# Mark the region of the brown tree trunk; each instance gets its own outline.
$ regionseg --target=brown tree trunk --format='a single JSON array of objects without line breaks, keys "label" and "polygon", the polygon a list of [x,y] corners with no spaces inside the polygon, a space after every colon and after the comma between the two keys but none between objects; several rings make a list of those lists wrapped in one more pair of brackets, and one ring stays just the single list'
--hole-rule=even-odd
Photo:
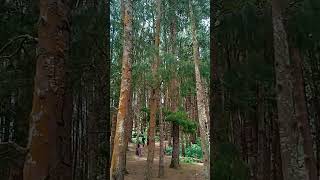
[{"label": "brown tree trunk", "polygon": [[98,102],[97,104],[98,98],[96,97],[98,93],[95,88],[93,90],[92,98],[89,111],[88,124],[88,151],[88,175],[89,179],[96,180],[98,175],[97,167],[98,155],[98,144],[99,146],[98,137],[97,131],[98,129]]},{"label": "brown tree trunk", "polygon": [[130,97],[131,75],[132,48],[132,0],[125,0],[124,5],[124,9],[125,13],[124,18],[124,42],[122,62],[122,68],[121,83],[120,94],[117,118],[116,129],[114,140],[113,152],[111,161],[110,176],[110,180],[123,180],[124,178],[123,169],[124,171],[124,153],[127,153],[124,151],[125,141],[125,119],[127,114],[128,108],[128,101]]},{"label": "brown tree trunk", "polygon": [[[215,21],[210,21],[210,33],[211,31],[210,40],[210,87],[210,112],[209,110],[211,123],[210,124],[210,138],[212,143],[210,146],[210,154],[211,152],[210,161],[210,166],[212,167],[216,160],[219,156],[218,148],[222,142],[225,142],[226,140],[223,129],[224,112],[223,111],[224,104],[222,83],[221,82],[222,77],[219,76],[223,75],[218,72],[218,47],[216,38],[216,34]],[[210,8],[211,16],[215,18],[218,16],[218,9],[217,5],[218,5],[216,1],[211,1]],[[211,168],[210,176],[213,179],[215,179],[216,169]],[[245,137],[243,134],[242,143],[242,147],[245,147]],[[239,113],[239,119],[241,119],[240,112]],[[243,152],[247,151],[245,148]],[[243,132],[245,131],[240,131]],[[245,154],[247,153],[242,153]]]},{"label": "brown tree trunk", "polygon": [[179,129],[180,129],[178,124],[174,122],[173,121],[172,128],[173,144],[172,157],[170,165],[170,168],[174,168],[176,169],[180,167],[179,162]]},{"label": "brown tree trunk", "polygon": [[276,115],[273,111],[270,116],[271,116],[272,120],[271,119],[272,123],[272,172],[273,180],[283,180],[282,170],[281,166],[282,168],[281,162],[282,164],[281,157],[281,153],[279,129],[278,122],[276,119]]},{"label": "brown tree trunk", "polygon": [[272,12],[273,26],[274,48],[275,68],[276,80],[277,100],[278,116],[280,139],[283,180],[298,180],[304,177],[300,177],[300,171],[296,164],[297,155],[295,150],[296,130],[296,122],[293,114],[294,110],[293,103],[292,90],[292,86],[290,72],[290,61],[288,45],[287,34],[284,27],[282,15],[282,9],[279,0],[272,0]]},{"label": "brown tree trunk", "polygon": [[198,109],[198,115],[200,131],[201,143],[203,154],[204,167],[205,179],[210,179],[209,174],[210,170],[209,163],[209,133],[205,123],[206,123],[208,118],[206,112],[206,107],[204,90],[199,69],[200,60],[199,47],[196,32],[195,18],[193,14],[192,5],[191,1],[190,0],[189,4],[192,29],[193,51],[193,55],[195,68],[196,88],[197,103]]},{"label": "brown tree trunk", "polygon": [[[177,65],[176,66],[177,46],[176,40],[177,36],[177,26],[176,9],[176,5],[177,1],[175,0],[171,0],[170,2],[172,5],[170,21],[170,34],[171,42],[170,51],[174,59],[174,63],[171,68],[173,69],[173,77],[170,82],[170,90],[171,95],[170,99],[171,111],[176,112],[177,110],[178,101],[178,97],[177,82],[178,84],[176,71]],[[170,127],[171,132],[170,134],[172,138],[172,157],[171,161],[170,168],[179,168],[179,125],[175,123],[171,123],[171,129]],[[169,145],[171,145],[171,138],[169,141]]]},{"label": "brown tree trunk", "polygon": [[110,151],[111,156],[112,156],[114,144],[114,139],[116,130],[117,118],[117,112],[113,112],[112,115],[111,129],[110,144],[111,144],[110,147],[111,153]]},{"label": "brown tree trunk", "polygon": [[132,87],[130,87],[130,94],[131,94],[128,101],[128,108],[125,120],[125,143],[123,153],[124,151],[124,158],[123,156],[124,162],[124,173],[127,174],[128,174],[128,172],[126,168],[126,162],[127,156],[126,156],[128,148],[129,139],[131,139],[132,126],[133,118],[132,104],[133,92]]},{"label": "brown tree trunk", "polygon": [[162,110],[163,107],[161,101],[160,102],[161,106],[160,107],[160,115],[159,124],[160,128],[159,126],[160,132],[160,143],[159,160],[159,170],[158,177],[161,178],[164,176],[164,124]]},{"label": "brown tree trunk", "polygon": [[24,180],[46,179],[51,180],[67,180],[71,179],[71,132],[72,98],[66,90],[66,74],[65,65],[68,58],[70,26],[69,21],[70,9],[68,0],[64,1],[51,0],[53,1],[43,0],[39,3],[40,9],[40,18],[38,30],[39,46],[37,58],[36,72],[34,86],[33,103],[30,121],[29,138],[29,142],[28,147],[30,150],[26,158],[23,173]]},{"label": "brown tree trunk", "polygon": [[148,152],[146,168],[144,179],[146,180],[150,180],[152,177],[152,169],[154,157],[155,144],[155,140],[156,118],[156,114],[158,109],[159,103],[160,83],[159,79],[158,70],[160,63],[159,47],[160,43],[160,29],[161,7],[161,0],[157,0],[156,3],[156,10],[157,10],[155,38],[155,42],[156,52],[154,61],[152,65],[153,84],[150,99],[150,119],[149,123],[148,144]]},{"label": "brown tree trunk", "polygon": [[305,96],[304,81],[303,75],[302,60],[300,54],[299,49],[295,48],[291,48],[291,56],[293,64],[294,70],[294,80],[293,84],[295,88],[294,94],[295,102],[295,112],[298,123],[298,125],[303,141],[304,158],[305,166],[308,176],[308,180],[316,180],[318,179],[317,174],[317,170],[316,163],[313,150],[313,141],[310,130],[311,130],[308,119],[308,115]]}]

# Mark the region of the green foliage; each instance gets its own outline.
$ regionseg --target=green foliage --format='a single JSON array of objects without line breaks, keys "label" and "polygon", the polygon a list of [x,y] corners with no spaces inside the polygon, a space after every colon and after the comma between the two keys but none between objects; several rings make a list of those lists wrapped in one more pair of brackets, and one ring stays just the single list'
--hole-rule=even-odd
[{"label": "green foliage", "polygon": [[184,111],[170,112],[172,111],[166,111],[165,120],[170,122],[175,123],[182,127],[184,132],[189,133],[193,133],[195,132],[197,127],[197,123],[189,118],[188,117],[187,113]]},{"label": "green foliage", "polygon": [[[195,144],[191,144],[191,146],[187,146],[185,149],[185,157],[182,158],[182,152],[181,143],[180,146],[179,151],[180,156],[183,161],[181,162],[191,163],[195,162],[196,158],[198,160],[202,160],[203,157],[201,145],[201,142],[199,138],[198,137]],[[167,148],[166,146],[165,153],[167,155],[172,155],[173,147],[169,146]]]},{"label": "green foliage", "polygon": [[141,112],[145,113],[146,115],[146,121],[149,122],[150,118],[150,109],[146,107],[142,107],[144,108],[141,108]]},{"label": "green foliage", "polygon": [[181,157],[181,162],[189,164],[193,164],[195,162],[193,158],[191,157],[183,157],[182,159]]},{"label": "green foliage", "polygon": [[172,155],[173,147],[172,146],[168,146],[167,148],[166,146],[165,153],[167,155]]},{"label": "green foliage", "polygon": [[203,155],[201,146],[200,142],[195,143],[197,144],[191,144],[191,146],[187,147],[186,146],[185,152],[185,156],[188,157],[200,159],[204,158],[203,157]]}]

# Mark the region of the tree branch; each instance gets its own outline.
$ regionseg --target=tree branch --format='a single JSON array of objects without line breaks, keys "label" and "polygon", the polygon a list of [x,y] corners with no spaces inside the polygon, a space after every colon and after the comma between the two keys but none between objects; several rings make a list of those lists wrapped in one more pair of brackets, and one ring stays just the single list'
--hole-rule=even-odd
[{"label": "tree branch", "polygon": [[9,40],[9,42],[8,42],[1,48],[0,49],[0,54],[1,54],[11,45],[15,42],[21,39],[24,39],[21,42],[19,47],[15,52],[8,56],[4,56],[0,57],[1,59],[5,59],[12,58],[12,56],[16,54],[22,47],[25,42],[29,40],[29,41],[33,41],[37,42],[38,40],[38,38],[36,38],[30,35],[27,34],[23,35],[17,36]]}]

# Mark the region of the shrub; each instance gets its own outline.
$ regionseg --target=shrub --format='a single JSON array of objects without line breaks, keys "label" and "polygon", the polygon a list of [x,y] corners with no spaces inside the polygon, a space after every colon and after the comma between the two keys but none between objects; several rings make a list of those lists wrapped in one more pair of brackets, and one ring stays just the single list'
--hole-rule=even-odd
[{"label": "shrub", "polygon": [[198,144],[192,144],[192,145],[186,148],[185,151],[185,155],[186,157],[190,157],[194,158],[201,159],[203,158],[202,151],[202,149],[200,145]]},{"label": "shrub", "polygon": [[166,146],[165,153],[167,155],[172,155],[172,150],[174,149],[170,146],[168,146],[167,148]]}]

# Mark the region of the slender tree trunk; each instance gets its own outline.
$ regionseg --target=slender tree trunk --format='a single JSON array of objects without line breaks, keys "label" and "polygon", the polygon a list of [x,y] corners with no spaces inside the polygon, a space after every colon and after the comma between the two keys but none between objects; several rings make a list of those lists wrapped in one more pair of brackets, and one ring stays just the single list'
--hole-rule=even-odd
[{"label": "slender tree trunk", "polygon": [[209,176],[210,169],[209,164],[209,147],[210,149],[209,142],[209,133],[207,128],[206,127],[205,122],[207,122],[207,117],[205,105],[204,89],[202,85],[201,74],[200,76],[199,66],[200,62],[199,47],[196,35],[196,30],[195,19],[193,13],[191,0],[189,3],[191,22],[192,28],[193,50],[194,63],[195,67],[196,85],[196,89],[198,112],[199,124],[200,130],[201,144],[203,153],[203,157],[205,172],[205,179],[210,179]]},{"label": "slender tree trunk", "polygon": [[[161,178],[164,176],[164,125],[162,108],[163,106],[160,106],[160,115],[159,124],[160,128],[159,126],[160,132],[160,143],[159,160],[159,170],[158,177]],[[162,105],[161,100],[160,103]]]},{"label": "slender tree trunk", "polygon": [[141,113],[141,105],[143,102],[142,103],[143,99],[143,96],[142,91],[140,88],[138,91],[138,100],[136,108],[137,108],[136,111],[137,115],[136,130],[136,135],[137,133],[136,140],[138,141],[142,130],[141,127],[141,118],[142,120]]},{"label": "slender tree trunk", "polygon": [[283,176],[283,180],[296,180],[300,179],[299,175],[299,171],[296,165],[296,158],[295,146],[296,124],[293,113],[294,112],[292,92],[292,86],[290,72],[290,61],[288,45],[287,34],[284,27],[281,8],[279,0],[272,0],[272,11],[273,27],[274,47],[275,69],[276,79],[277,101],[278,114],[279,128],[281,151],[282,168]]},{"label": "slender tree trunk", "polygon": [[39,49],[37,57],[36,75],[35,76],[33,100],[29,133],[29,142],[28,147],[30,150],[26,158],[23,175],[24,180],[34,180],[38,179],[57,180],[67,180],[71,179],[71,123],[72,102],[69,94],[66,90],[66,74],[65,65],[68,58],[69,46],[69,37],[70,31],[69,16],[70,12],[69,1],[44,0],[39,3],[40,9],[40,18],[38,30],[39,44]]},{"label": "slender tree trunk", "polygon": [[[177,49],[177,45],[176,41],[177,35],[177,26],[176,9],[176,5],[177,1],[175,0],[171,0],[170,2],[172,5],[170,12],[171,12],[170,23],[170,30],[171,44],[170,51],[174,59],[174,63],[171,68],[173,69],[173,77],[170,82],[170,86],[171,96],[170,100],[171,102],[171,111],[176,112],[177,110],[178,101],[178,97],[177,82],[178,84],[176,71],[177,67],[176,63]],[[170,134],[172,138],[172,157],[171,161],[170,168],[179,168],[179,153],[180,149],[179,144],[179,126],[177,123],[173,123],[169,126],[173,127],[171,128],[171,132]],[[171,140],[170,138],[169,144],[171,144]]]},{"label": "slender tree trunk", "polygon": [[123,180],[124,178],[123,169],[124,171],[124,159],[123,159],[125,151],[124,152],[125,140],[125,118],[127,113],[128,107],[128,101],[130,94],[131,78],[132,44],[132,0],[125,0],[124,6],[125,12],[124,19],[124,42],[122,62],[122,70],[121,83],[120,94],[117,118],[116,129],[114,140],[113,152],[111,160],[110,180]]},{"label": "slender tree trunk", "polygon": [[180,136],[182,141],[181,144],[182,148],[181,146],[182,151],[182,155],[184,158],[186,154],[185,153],[185,136],[181,130],[180,133],[181,131],[181,135]]},{"label": "slender tree trunk", "polygon": [[295,48],[291,48],[291,55],[294,66],[294,78],[295,80],[293,84],[295,88],[294,94],[295,102],[295,107],[296,117],[298,122],[298,126],[302,137],[303,139],[303,143],[304,157],[305,167],[308,175],[308,179],[311,180],[316,180],[318,179],[317,174],[317,170],[315,158],[313,150],[313,141],[310,130],[311,130],[308,119],[308,115],[305,96],[304,81],[303,75],[302,60],[300,54],[299,49]]},{"label": "slender tree trunk", "polygon": [[152,167],[154,158],[155,142],[156,117],[156,114],[158,109],[159,103],[160,83],[159,79],[158,70],[160,63],[159,49],[160,41],[160,29],[161,7],[161,0],[157,0],[156,2],[156,6],[157,14],[156,21],[155,42],[156,52],[154,61],[152,65],[153,85],[150,98],[150,119],[149,124],[148,143],[149,141],[148,148],[148,152],[147,161],[144,179],[146,180],[150,180],[152,177]]}]

